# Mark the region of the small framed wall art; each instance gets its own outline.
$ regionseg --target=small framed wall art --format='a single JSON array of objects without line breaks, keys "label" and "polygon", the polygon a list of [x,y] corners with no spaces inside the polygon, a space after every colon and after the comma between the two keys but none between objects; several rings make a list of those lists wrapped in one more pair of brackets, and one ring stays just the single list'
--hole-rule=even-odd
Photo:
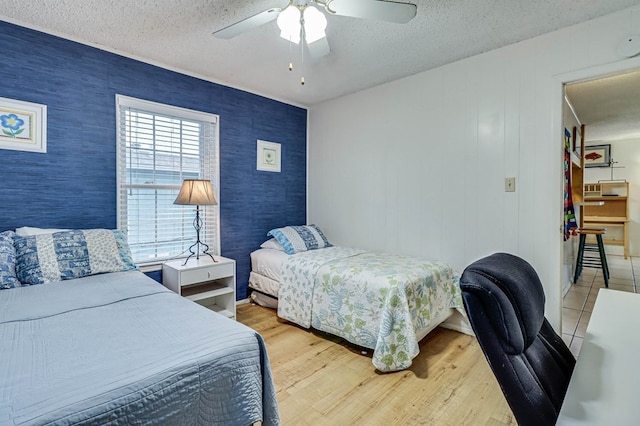
[{"label": "small framed wall art", "polygon": [[273,172],[281,172],[281,145],[277,143],[260,140],[257,140],[257,170]]},{"label": "small framed wall art", "polygon": [[585,146],[584,153],[584,161],[585,167],[610,167],[611,163],[610,150],[611,145],[609,144],[603,145]]},{"label": "small framed wall art", "polygon": [[46,128],[47,116],[47,109],[46,105],[27,102],[0,97],[0,149],[27,151],[41,153],[46,153],[47,143],[47,132]]}]

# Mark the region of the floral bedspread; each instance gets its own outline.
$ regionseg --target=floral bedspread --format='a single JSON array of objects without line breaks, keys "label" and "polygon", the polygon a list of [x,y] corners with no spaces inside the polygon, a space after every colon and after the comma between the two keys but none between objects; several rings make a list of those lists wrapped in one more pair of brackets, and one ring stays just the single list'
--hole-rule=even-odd
[{"label": "floral bedspread", "polygon": [[409,257],[367,252],[352,248],[332,247],[290,255],[283,265],[281,284],[279,289],[278,316],[307,328],[312,327],[341,337],[357,345],[374,349],[372,361],[375,367],[384,372],[401,370],[409,367],[419,351],[416,333],[420,330],[435,325],[450,308],[456,308],[464,315],[458,275],[448,264]]}]

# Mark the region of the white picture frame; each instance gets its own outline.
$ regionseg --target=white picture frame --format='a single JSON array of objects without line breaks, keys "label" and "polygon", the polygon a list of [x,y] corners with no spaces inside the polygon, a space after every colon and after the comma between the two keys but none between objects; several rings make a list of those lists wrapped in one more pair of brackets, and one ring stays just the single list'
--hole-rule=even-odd
[{"label": "white picture frame", "polygon": [[261,171],[276,172],[281,172],[281,144],[277,143],[260,140],[257,140],[257,170]]},{"label": "white picture frame", "polygon": [[14,150],[41,153],[46,153],[47,147],[47,106],[45,105],[0,97],[0,149]]}]

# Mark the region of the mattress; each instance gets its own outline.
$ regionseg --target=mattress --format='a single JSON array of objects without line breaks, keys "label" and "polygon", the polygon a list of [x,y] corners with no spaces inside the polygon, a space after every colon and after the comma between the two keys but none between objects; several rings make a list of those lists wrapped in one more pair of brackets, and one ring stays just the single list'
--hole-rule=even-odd
[{"label": "mattress", "polygon": [[256,273],[277,282],[281,281],[281,276],[282,264],[290,257],[286,253],[278,250],[261,248],[255,251],[250,254],[251,262],[251,270]]},{"label": "mattress", "polygon": [[224,317],[179,296],[137,271],[98,275],[55,283],[0,291],[0,383],[0,424],[23,425],[59,424],[142,424],[173,425],[177,424],[248,425],[261,420],[266,426],[279,424],[278,410],[268,356],[261,336],[246,326]]},{"label": "mattress", "polygon": [[271,296],[277,299],[280,283],[272,279],[252,271],[249,277],[249,285],[252,289],[256,290],[261,293]]},{"label": "mattress", "polygon": [[278,304],[278,300],[274,297],[257,291],[253,291],[250,295],[250,298],[252,302],[257,304],[261,306],[273,309],[277,309]]},{"label": "mattress", "polygon": [[250,299],[255,303],[269,308],[276,309],[277,305],[278,292],[280,284],[282,265],[288,258],[287,254],[278,250],[261,248],[251,253],[251,260],[252,270],[249,277],[249,287],[254,290],[250,295]]}]

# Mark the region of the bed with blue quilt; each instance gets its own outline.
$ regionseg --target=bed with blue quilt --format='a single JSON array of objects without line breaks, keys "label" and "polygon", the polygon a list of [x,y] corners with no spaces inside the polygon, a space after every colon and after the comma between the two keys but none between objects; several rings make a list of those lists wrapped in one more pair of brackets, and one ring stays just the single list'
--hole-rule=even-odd
[{"label": "bed with blue quilt", "polygon": [[[77,231],[22,237],[9,231],[0,233],[0,317],[0,425],[40,425],[63,424],[119,425],[140,424],[169,425],[248,425],[258,422],[267,425],[279,425],[278,409],[269,360],[262,337],[256,331],[179,296],[137,270],[127,255],[127,248],[117,231]],[[84,257],[76,255],[84,249]]]},{"label": "bed with blue quilt", "polygon": [[[372,363],[380,371],[387,372],[408,369],[419,352],[419,341],[440,324],[459,331],[471,333],[462,304],[458,273],[449,265],[443,262],[426,260],[413,257],[376,253],[354,248],[332,246],[317,226],[310,225],[279,228],[269,231],[268,235],[273,237],[252,254],[250,287],[277,297],[277,316],[306,328],[311,328],[339,336],[356,345],[373,350]],[[445,324],[454,315],[456,320]]]}]

